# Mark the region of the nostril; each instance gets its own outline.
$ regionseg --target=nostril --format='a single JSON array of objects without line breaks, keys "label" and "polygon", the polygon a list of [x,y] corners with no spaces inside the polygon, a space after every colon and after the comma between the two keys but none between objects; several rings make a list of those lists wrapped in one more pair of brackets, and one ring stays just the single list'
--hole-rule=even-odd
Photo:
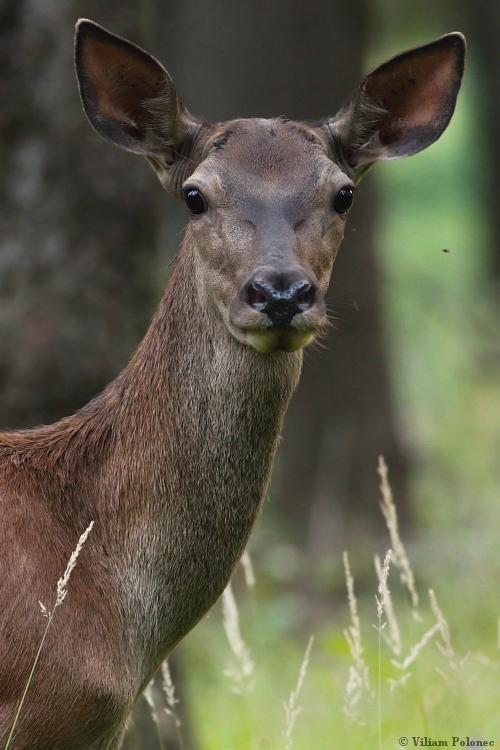
[{"label": "nostril", "polygon": [[261,281],[253,281],[246,287],[245,294],[245,301],[257,311],[262,312],[265,310],[270,298],[272,298],[272,287]]},{"label": "nostril", "polygon": [[305,281],[295,285],[295,293],[292,295],[297,305],[303,313],[308,310],[314,305],[316,293],[315,286]]}]

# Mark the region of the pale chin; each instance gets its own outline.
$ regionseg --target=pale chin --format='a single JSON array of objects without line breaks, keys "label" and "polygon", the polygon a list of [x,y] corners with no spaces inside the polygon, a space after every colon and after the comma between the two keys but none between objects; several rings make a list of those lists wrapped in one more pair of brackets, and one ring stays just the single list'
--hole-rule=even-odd
[{"label": "pale chin", "polygon": [[269,330],[265,331],[249,330],[245,330],[231,327],[231,332],[237,340],[261,353],[268,354],[278,352],[296,352],[301,350],[315,338],[315,333],[310,331],[309,332],[296,330]]}]

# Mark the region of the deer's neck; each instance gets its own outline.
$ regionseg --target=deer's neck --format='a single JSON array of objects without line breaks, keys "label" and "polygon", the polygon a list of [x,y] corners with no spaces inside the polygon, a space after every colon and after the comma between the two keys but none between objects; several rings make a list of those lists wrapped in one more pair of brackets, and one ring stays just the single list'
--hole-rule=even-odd
[{"label": "deer's neck", "polygon": [[[246,543],[264,496],[285,411],[300,373],[301,355],[280,353],[264,355],[240,344],[230,335],[219,316],[210,312],[200,299],[196,289],[192,257],[185,251],[147,334],[126,370],[111,386],[105,398],[115,406],[116,452],[110,463],[107,492],[117,516],[110,520],[116,532],[115,541],[125,556],[124,579],[147,650],[155,641],[153,659],[160,658],[187,632],[220,595]],[[163,631],[153,634],[152,625]]]}]

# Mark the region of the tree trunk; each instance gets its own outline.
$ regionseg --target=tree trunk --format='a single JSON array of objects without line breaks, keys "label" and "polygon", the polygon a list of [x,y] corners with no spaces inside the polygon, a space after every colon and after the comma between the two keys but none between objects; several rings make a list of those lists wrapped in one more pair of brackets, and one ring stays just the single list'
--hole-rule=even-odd
[{"label": "tree trunk", "polygon": [[500,172],[500,141],[498,137],[498,124],[500,116],[500,103],[498,93],[500,89],[500,51],[498,47],[498,31],[500,23],[500,6],[496,0],[479,0],[472,4],[462,0],[458,6],[463,19],[463,30],[467,36],[470,60],[475,67],[477,86],[474,103],[478,106],[478,118],[479,126],[478,141],[480,145],[479,156],[483,170],[483,174],[480,186],[487,220],[490,257],[488,278],[493,282],[493,291],[498,299],[500,295],[500,213],[498,209],[497,185]]}]

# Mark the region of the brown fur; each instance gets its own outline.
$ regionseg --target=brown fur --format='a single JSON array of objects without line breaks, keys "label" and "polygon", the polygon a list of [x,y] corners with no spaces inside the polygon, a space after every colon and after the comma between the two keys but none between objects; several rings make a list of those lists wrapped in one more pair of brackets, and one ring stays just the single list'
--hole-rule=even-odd
[{"label": "brown fur", "polygon": [[[354,164],[341,167],[333,159],[339,148],[336,120],[315,127],[284,120],[239,120],[211,127],[191,118],[178,98],[170,78],[153,58],[91,23],[82,22],[76,59],[85,107],[92,124],[106,137],[149,158],[167,189],[174,191],[187,180],[203,192],[211,208],[190,222],[173,276],[146,336],[127,367],[107,389],[76,414],[56,424],[21,432],[0,434],[0,554],[2,614],[0,621],[0,744],[6,740],[45,625],[38,602],[52,608],[58,580],[81,533],[93,519],[95,525],[77,561],[63,606],[56,611],[11,747],[15,750],[119,750],[128,713],[161,662],[220,596],[246,544],[264,497],[285,411],[300,374],[302,346],[325,326],[323,300],[345,219],[331,208],[334,196],[356,176]],[[265,315],[250,307],[240,295],[245,280],[259,268],[313,278],[319,291],[310,309],[297,315],[287,329],[271,329]],[[439,40],[447,69],[461,68],[456,35]],[[139,82],[139,101],[134,101],[134,64]],[[154,107],[141,90],[156,94]],[[131,86],[123,84],[122,71],[131,77]],[[357,123],[364,114],[352,104]]]}]

